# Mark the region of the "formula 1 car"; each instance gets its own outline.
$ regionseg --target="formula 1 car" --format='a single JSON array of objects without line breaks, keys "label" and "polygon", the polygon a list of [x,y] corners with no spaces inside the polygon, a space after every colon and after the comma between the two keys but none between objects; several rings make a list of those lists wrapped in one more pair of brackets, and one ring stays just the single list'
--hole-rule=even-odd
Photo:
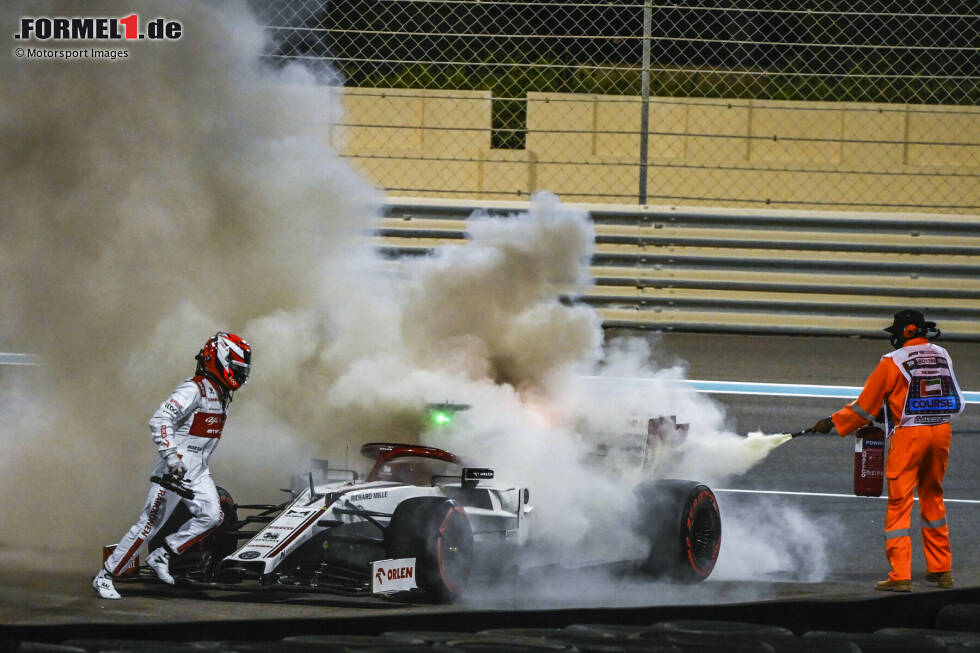
[{"label": "formula 1 car", "polygon": [[[170,563],[178,584],[224,589],[282,589],[352,595],[395,594],[437,602],[451,602],[459,596],[470,579],[496,578],[517,572],[522,551],[529,545],[532,508],[529,489],[495,481],[492,469],[465,467],[456,455],[437,448],[410,444],[368,443],[360,451],[375,462],[363,480],[353,470],[320,469],[328,478],[316,484],[310,472],[306,487],[278,505],[235,505],[228,493],[220,489],[225,519],[219,530]],[[721,523],[717,503],[710,489],[698,483],[674,480],[649,482],[636,489],[642,508],[633,527],[649,541],[649,555],[635,565],[652,575],[684,582],[697,582],[710,575],[720,548]],[[189,516],[182,504],[148,545],[151,551]],[[148,567],[133,570],[132,578],[145,579],[155,577]],[[255,512],[239,520],[239,510]],[[259,530],[246,530],[257,523]]]}]

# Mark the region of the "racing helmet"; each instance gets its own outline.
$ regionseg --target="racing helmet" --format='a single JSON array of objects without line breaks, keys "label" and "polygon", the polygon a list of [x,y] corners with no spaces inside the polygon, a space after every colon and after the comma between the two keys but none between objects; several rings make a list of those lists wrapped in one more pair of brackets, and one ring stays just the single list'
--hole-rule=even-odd
[{"label": "racing helmet", "polygon": [[251,347],[245,340],[234,334],[226,332],[218,332],[208,340],[196,356],[198,363],[198,372],[206,375],[212,378],[230,391],[236,390],[246,384],[250,372],[251,354]]},{"label": "racing helmet", "polygon": [[894,348],[900,348],[907,340],[918,337],[933,339],[938,337],[941,333],[934,322],[926,321],[922,312],[911,309],[907,309],[896,312],[892,324],[883,330],[891,334],[891,343]]}]

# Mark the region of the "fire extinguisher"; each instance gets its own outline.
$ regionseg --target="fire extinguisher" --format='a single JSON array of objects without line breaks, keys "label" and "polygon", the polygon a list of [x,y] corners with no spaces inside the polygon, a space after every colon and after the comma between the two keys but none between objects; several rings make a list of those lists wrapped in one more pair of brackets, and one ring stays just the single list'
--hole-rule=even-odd
[{"label": "fire extinguisher", "polygon": [[885,433],[882,429],[869,424],[859,429],[856,434],[854,465],[854,495],[859,496],[880,497],[883,489],[885,461]]}]

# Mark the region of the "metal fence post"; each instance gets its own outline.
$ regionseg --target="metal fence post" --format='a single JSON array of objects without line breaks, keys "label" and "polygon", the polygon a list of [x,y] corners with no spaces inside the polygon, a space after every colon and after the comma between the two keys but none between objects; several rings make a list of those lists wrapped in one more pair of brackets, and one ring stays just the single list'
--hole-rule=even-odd
[{"label": "metal fence post", "polygon": [[652,9],[650,3],[645,3],[643,10],[642,68],[641,73],[641,130],[640,135],[638,204],[642,205],[647,203],[647,175],[648,153],[649,123],[650,68],[652,20]]}]

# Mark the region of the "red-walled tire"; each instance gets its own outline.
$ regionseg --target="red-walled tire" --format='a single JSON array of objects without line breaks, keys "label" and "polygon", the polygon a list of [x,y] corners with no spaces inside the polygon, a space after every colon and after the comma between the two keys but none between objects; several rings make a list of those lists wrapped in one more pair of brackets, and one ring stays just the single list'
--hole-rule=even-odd
[{"label": "red-walled tire", "polygon": [[385,532],[386,553],[392,558],[416,558],[417,585],[430,600],[446,603],[455,600],[464,590],[469,577],[473,559],[473,538],[470,523],[463,509],[455,501],[439,497],[416,497],[404,501],[398,505]]},{"label": "red-walled tire", "polygon": [[640,503],[639,518],[635,528],[650,541],[649,557],[641,564],[643,570],[655,577],[685,583],[701,582],[710,575],[717,560],[721,542],[721,517],[716,498],[708,487],[697,482],[680,480],[663,480],[643,484],[636,490]]}]

